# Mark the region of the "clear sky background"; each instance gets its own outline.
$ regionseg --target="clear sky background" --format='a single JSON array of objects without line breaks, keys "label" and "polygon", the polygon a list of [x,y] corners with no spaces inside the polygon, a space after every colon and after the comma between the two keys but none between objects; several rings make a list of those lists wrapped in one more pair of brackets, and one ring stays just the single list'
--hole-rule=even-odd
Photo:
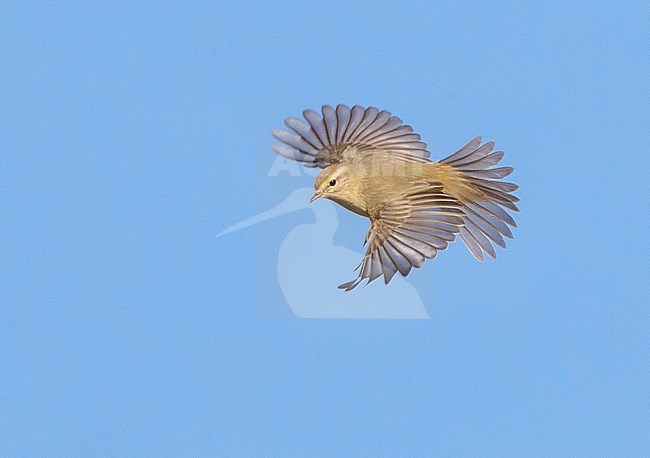
[{"label": "clear sky background", "polygon": [[[142,3],[2,3],[0,28],[0,455],[356,455],[650,455],[650,313],[649,274],[650,42],[648,2],[542,2],[332,3]],[[431,320],[304,320],[262,317],[259,305],[285,306],[258,286],[259,274],[276,261],[264,255],[264,225],[215,239],[215,233],[282,200],[290,190],[311,185],[308,177],[261,180],[273,160],[271,130],[301,110],[339,102],[385,107],[416,128],[439,159],[480,133],[506,151],[522,201],[515,238],[495,262],[477,263],[458,242],[411,278],[435,301]],[[359,217],[340,211],[339,243],[359,251],[366,225]],[[289,229],[311,216],[298,212],[272,223]],[[331,266],[350,274],[354,266]]]}]

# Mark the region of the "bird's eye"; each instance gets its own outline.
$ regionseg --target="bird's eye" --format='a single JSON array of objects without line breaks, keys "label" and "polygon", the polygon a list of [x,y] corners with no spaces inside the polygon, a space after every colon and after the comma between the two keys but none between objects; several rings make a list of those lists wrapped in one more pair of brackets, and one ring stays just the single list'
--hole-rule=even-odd
[{"label": "bird's eye", "polygon": [[335,179],[329,181],[329,186],[335,186],[337,182]]}]

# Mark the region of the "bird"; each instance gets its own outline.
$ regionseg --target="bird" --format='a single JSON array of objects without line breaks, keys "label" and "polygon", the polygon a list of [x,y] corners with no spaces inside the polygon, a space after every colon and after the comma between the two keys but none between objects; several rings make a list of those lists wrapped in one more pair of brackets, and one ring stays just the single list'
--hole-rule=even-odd
[{"label": "bird", "polygon": [[512,194],[519,185],[501,180],[515,171],[513,167],[503,166],[495,167],[504,157],[504,151],[494,151],[495,143],[491,141],[483,143],[481,136],[477,136],[451,155],[438,161],[432,161],[426,144],[412,127],[386,110],[355,105],[351,108],[340,103],[335,107],[323,105],[320,113],[311,109],[303,110],[303,119],[292,117],[285,119],[286,129],[274,129],[271,134],[282,143],[273,146],[274,151],[284,157],[300,162],[307,167],[318,167],[322,169],[314,181],[314,193],[309,202],[322,198],[331,200],[348,210],[371,220],[364,242],[367,249],[357,269],[359,273],[355,279],[339,285],[340,290],[351,291],[365,280],[369,283],[383,276],[385,284],[389,284],[397,272],[406,277],[413,268],[420,268],[426,260],[435,258],[438,252],[446,249],[458,236],[476,259],[482,262],[486,255],[496,260],[495,245],[506,248],[505,238],[514,238],[510,228],[517,224],[507,210],[518,212],[519,198]]}]

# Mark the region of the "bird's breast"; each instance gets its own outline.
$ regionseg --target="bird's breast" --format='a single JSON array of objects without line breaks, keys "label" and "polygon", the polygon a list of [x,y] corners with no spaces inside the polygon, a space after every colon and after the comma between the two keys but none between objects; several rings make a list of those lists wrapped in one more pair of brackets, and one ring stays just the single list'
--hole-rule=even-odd
[{"label": "bird's breast", "polygon": [[337,196],[326,196],[331,200],[337,203],[342,206],[348,210],[361,216],[368,217],[369,215],[365,209],[358,205],[350,201],[344,199]]}]

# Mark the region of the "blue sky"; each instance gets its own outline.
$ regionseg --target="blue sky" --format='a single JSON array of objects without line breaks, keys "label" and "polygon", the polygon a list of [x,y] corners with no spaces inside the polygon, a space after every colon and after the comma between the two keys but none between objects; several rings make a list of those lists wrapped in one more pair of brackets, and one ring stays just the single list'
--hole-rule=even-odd
[{"label": "blue sky", "polygon": [[[650,39],[648,2],[484,2],[271,3],[107,4],[5,2],[0,21],[0,249],[0,451],[4,455],[403,455],[650,455],[650,315],[648,229]],[[267,272],[274,267],[275,236],[309,220],[309,212],[298,212],[216,239],[214,234],[283,200],[292,190],[310,185],[311,177],[265,177],[274,160],[270,131],[303,110],[341,102],[389,109],[421,133],[436,159],[446,156],[479,133],[505,151],[522,199],[515,238],[495,262],[477,263],[458,242],[411,277],[433,312],[431,320],[294,320]],[[340,210],[336,243],[359,251],[367,223]],[[355,265],[331,266],[349,277]]]}]

